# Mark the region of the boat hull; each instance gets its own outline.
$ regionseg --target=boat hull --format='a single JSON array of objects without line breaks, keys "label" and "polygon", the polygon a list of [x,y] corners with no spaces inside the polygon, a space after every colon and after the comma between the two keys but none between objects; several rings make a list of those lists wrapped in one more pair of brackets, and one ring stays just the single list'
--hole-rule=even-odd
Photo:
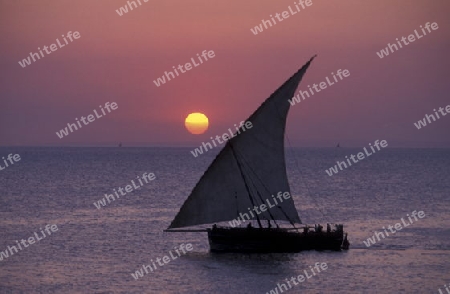
[{"label": "boat hull", "polygon": [[344,231],[318,232],[310,232],[304,233],[282,228],[213,228],[208,230],[208,236],[211,252],[234,252],[257,253],[283,253],[298,252],[306,250],[334,250],[338,251],[343,249],[344,235]]}]

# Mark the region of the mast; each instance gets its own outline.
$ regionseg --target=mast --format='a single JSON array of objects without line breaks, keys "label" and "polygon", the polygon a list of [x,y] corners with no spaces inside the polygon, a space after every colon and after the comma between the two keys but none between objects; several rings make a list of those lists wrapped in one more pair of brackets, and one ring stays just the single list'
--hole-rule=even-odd
[{"label": "mast", "polygon": [[[247,190],[249,198],[254,208],[255,205],[246,180],[245,181],[245,177],[242,171],[242,169],[235,152],[233,147],[231,143],[230,142],[230,147],[236,160],[236,162],[239,168],[240,173],[244,182],[246,190]],[[258,215],[256,215],[257,221],[258,224],[261,229],[262,227],[261,222]]]}]

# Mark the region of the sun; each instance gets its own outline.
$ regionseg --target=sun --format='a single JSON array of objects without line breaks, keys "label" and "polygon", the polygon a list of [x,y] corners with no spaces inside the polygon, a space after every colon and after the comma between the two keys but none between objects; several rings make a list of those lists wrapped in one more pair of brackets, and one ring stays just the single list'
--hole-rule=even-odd
[{"label": "sun", "polygon": [[193,134],[202,134],[208,129],[209,123],[207,116],[201,113],[191,113],[186,117],[185,122],[185,126],[188,131]]}]

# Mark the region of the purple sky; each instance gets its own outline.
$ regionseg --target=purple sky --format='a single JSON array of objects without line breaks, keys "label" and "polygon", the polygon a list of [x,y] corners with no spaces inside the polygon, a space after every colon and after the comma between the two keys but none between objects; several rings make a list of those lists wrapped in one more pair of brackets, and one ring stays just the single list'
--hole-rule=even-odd
[{"label": "purple sky", "polygon": [[[121,141],[126,146],[142,144],[149,146],[196,146],[248,117],[267,97],[314,54],[318,54],[298,89],[306,90],[308,85],[320,82],[338,69],[349,69],[351,76],[293,107],[289,115],[287,133],[294,146],[333,146],[339,141],[344,146],[365,146],[377,139],[386,139],[392,146],[407,147],[436,146],[450,147],[450,114],[417,131],[413,124],[436,108],[450,105],[450,2],[446,0],[313,1],[313,5],[255,36],[250,30],[272,14],[284,12],[294,1],[214,1],[206,0],[150,1],[122,16],[115,11],[127,2],[122,0],[100,1],[83,0],[71,1],[52,0],[44,1],[0,1],[0,145],[114,145]],[[183,64],[204,50],[214,50],[215,58],[157,88],[153,81],[175,65]],[[381,60],[376,53],[398,38],[411,34],[427,22],[437,22],[440,28]],[[109,101],[118,103],[118,109],[60,140],[55,133],[82,116],[86,116]],[[82,37],[24,68],[17,63],[39,47],[48,46],[69,31],[78,31]],[[201,112],[209,116],[210,128],[204,135],[192,135],[184,128],[184,119],[190,112]]]}]

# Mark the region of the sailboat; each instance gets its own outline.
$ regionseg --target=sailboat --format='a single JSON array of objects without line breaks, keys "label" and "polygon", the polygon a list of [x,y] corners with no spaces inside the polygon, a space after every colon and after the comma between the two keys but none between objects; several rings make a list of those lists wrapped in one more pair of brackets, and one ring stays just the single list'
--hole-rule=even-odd
[{"label": "sailboat", "polygon": [[[250,253],[297,252],[304,250],[335,250],[348,249],[349,242],[341,224],[332,226],[328,223],[326,232],[321,225],[315,225],[315,229],[302,223],[290,193],[285,161],[284,139],[286,122],[290,104],[287,100],[292,98],[303,76],[316,56],[313,57],[257,108],[257,110],[246,120],[252,123],[253,128],[239,130],[229,139],[198,182],[165,232],[207,232],[211,252],[243,252]],[[212,227],[199,229],[184,229],[188,227],[212,224]],[[240,218],[244,221],[244,226],[230,225]],[[226,222],[231,226],[219,226],[215,223]],[[280,193],[287,196],[280,199]]]}]

